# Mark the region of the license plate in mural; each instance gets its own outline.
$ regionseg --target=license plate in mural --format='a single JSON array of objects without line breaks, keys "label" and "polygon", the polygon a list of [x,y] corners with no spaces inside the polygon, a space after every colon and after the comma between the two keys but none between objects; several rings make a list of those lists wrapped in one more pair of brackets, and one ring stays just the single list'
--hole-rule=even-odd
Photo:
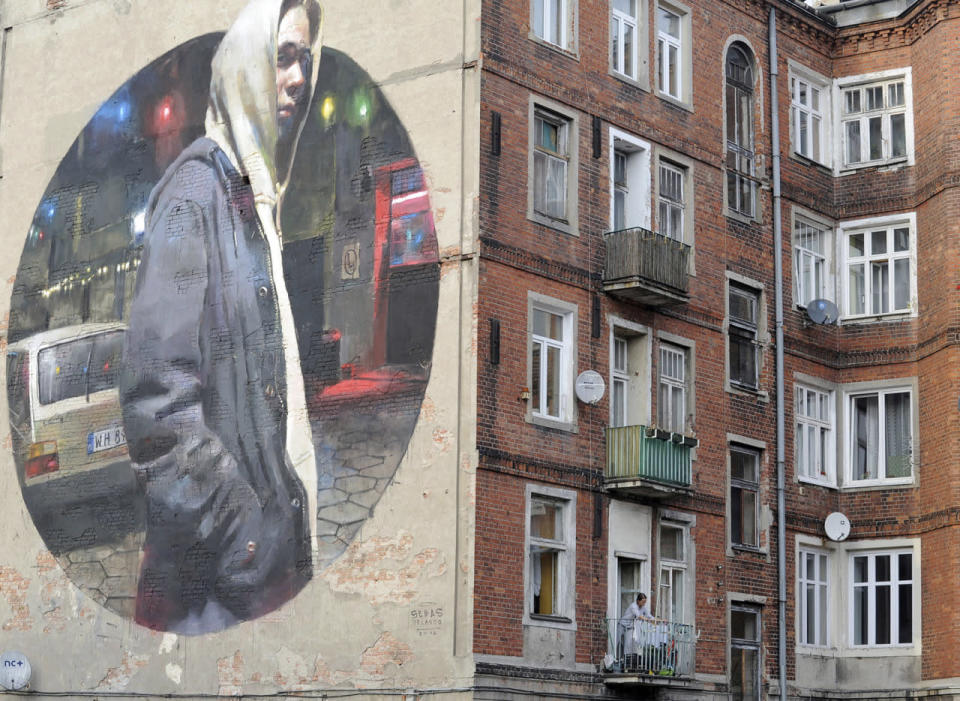
[{"label": "license plate in mural", "polygon": [[87,455],[118,447],[126,444],[126,438],[123,426],[118,426],[88,433],[87,441]]}]

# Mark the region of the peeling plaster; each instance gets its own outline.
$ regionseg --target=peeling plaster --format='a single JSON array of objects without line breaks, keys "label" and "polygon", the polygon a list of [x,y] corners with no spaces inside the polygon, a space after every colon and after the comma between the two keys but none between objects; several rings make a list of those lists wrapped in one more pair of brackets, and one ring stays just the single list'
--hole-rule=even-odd
[{"label": "peeling plaster", "polygon": [[173,663],[168,663],[165,668],[165,672],[167,677],[176,684],[179,685],[181,682],[183,670],[180,665]]},{"label": "peeling plaster", "polygon": [[237,650],[232,657],[226,657],[218,659],[217,663],[218,677],[218,695],[223,696],[238,696],[242,694],[242,690],[244,671],[244,660],[239,650]]},{"label": "peeling plaster", "polygon": [[132,655],[125,650],[120,666],[108,669],[97,685],[95,690],[106,691],[121,691],[125,689],[137,671],[147,665],[149,657],[145,655]]},{"label": "peeling plaster", "polygon": [[26,599],[31,580],[24,577],[14,568],[2,566],[0,570],[0,593],[6,601],[9,607],[11,616],[0,626],[5,631],[18,631],[25,632],[30,630],[33,626],[34,621],[30,614],[30,609]]},{"label": "peeling plaster", "polygon": [[159,654],[165,654],[174,650],[176,646],[178,637],[175,633],[168,633],[163,633],[163,637],[159,649]]},{"label": "peeling plaster", "polygon": [[413,652],[407,644],[400,641],[389,632],[383,632],[374,644],[363,652],[360,668],[361,673],[366,677],[376,679],[383,678],[387,667],[392,664],[400,667],[404,664],[414,659]]},{"label": "peeling plaster", "polygon": [[[446,572],[445,556],[436,548],[427,548],[411,555],[413,548],[413,535],[402,531],[395,538],[376,537],[351,545],[344,554],[324,575],[324,579],[334,591],[339,592],[365,595],[371,605],[390,603],[409,604],[421,592],[420,582],[421,576],[432,577],[440,576]],[[396,566],[390,567],[391,561],[395,562]]]}]

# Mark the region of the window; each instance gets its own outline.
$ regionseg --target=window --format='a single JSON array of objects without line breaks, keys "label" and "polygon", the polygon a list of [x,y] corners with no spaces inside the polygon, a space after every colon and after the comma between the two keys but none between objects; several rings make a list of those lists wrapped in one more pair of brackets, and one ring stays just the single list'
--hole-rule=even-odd
[{"label": "window", "polygon": [[910,158],[913,146],[910,75],[908,71],[882,75],[883,79],[864,81],[865,76],[847,78],[840,80],[840,127],[843,153],[842,166],[851,168],[902,161]]},{"label": "window", "polygon": [[758,531],[759,479],[759,453],[750,449],[738,446],[730,448],[730,536],[732,544],[754,548],[759,547]]},{"label": "window", "polygon": [[761,695],[760,668],[760,610],[751,606],[734,604],[731,608],[730,615],[730,686],[731,698],[740,701],[760,701]]},{"label": "window", "polygon": [[614,72],[635,80],[637,76],[637,53],[638,39],[637,6],[640,0],[611,0],[611,66]]},{"label": "window", "polygon": [[851,643],[855,646],[909,645],[913,643],[913,553],[909,550],[894,550],[881,552],[856,552],[851,555],[850,563],[851,571],[850,613]]},{"label": "window", "polygon": [[684,222],[685,202],[684,185],[685,175],[683,169],[665,161],[660,161],[659,170],[659,185],[658,220],[660,233],[670,238],[684,241]]},{"label": "window", "polygon": [[611,426],[617,427],[626,425],[628,391],[630,380],[628,357],[628,343],[626,338],[615,336],[613,343],[613,354],[611,392]]},{"label": "window", "polygon": [[610,174],[612,186],[611,197],[611,230],[619,230],[637,227],[650,228],[651,209],[650,196],[650,144],[620,130],[610,128],[610,136],[611,170]]},{"label": "window", "polygon": [[657,606],[659,617],[675,623],[685,623],[685,583],[687,566],[686,562],[685,529],[679,524],[661,522],[660,527],[659,548],[660,570]]},{"label": "window", "polygon": [[829,600],[828,577],[828,557],[826,553],[814,550],[800,549],[798,568],[798,610],[799,644],[826,648],[828,644],[828,610]]},{"label": "window", "polygon": [[811,300],[832,297],[828,292],[830,237],[830,229],[825,225],[802,215],[795,215],[793,233],[794,242],[795,284],[796,294],[795,301],[798,306],[806,306]]},{"label": "window", "polygon": [[618,427],[636,425],[648,425],[650,418],[650,356],[648,329],[640,325],[613,316],[611,320],[610,339],[610,427]]},{"label": "window", "polygon": [[577,115],[557,103],[539,104],[547,101],[540,98],[535,103],[532,95],[529,105],[528,207],[527,217],[549,227],[576,234],[577,206]]},{"label": "window", "polygon": [[725,66],[726,82],[725,98],[727,195],[727,205],[730,212],[753,218],[755,214],[755,159],[753,126],[754,104],[754,80],[752,60],[746,47],[741,44],[733,44],[728,48]]},{"label": "window", "polygon": [[576,495],[572,491],[528,484],[526,490],[526,603],[524,611],[525,622],[530,623],[538,619],[547,623],[571,624],[574,616],[575,588],[574,584]]},{"label": "window", "polygon": [[660,5],[657,10],[657,32],[658,90],[676,99],[681,99],[681,83],[682,79],[681,64],[681,19],[680,15]]},{"label": "window", "polygon": [[531,372],[532,377],[531,398],[534,413],[544,416],[558,419],[562,417],[564,398],[561,386],[568,372],[565,366],[569,365],[569,354],[564,343],[565,325],[563,316],[543,309],[534,309]]},{"label": "window", "polygon": [[627,182],[627,155],[624,151],[618,150],[614,150],[614,205],[613,230],[620,230],[626,228],[626,212],[627,198],[629,190]]},{"label": "window", "polygon": [[663,235],[691,246],[688,273],[694,276],[694,246],[695,242],[694,221],[695,212],[694,199],[694,163],[689,159],[681,154],[658,148],[655,166],[652,171],[655,177],[654,190],[656,197],[656,231]]},{"label": "window", "polygon": [[534,208],[536,212],[556,219],[565,219],[567,212],[567,179],[569,155],[568,144],[569,124],[564,118],[538,110],[535,117],[534,188]]},{"label": "window", "polygon": [[623,557],[617,557],[618,581],[619,607],[617,615],[618,619],[623,617],[627,609],[636,599],[639,593],[643,593],[642,584],[643,564],[642,560]]},{"label": "window", "polygon": [[849,441],[850,478],[853,483],[890,480],[909,481],[912,477],[912,391],[907,388],[893,388],[877,391],[849,394],[847,398],[850,424]]},{"label": "window", "polygon": [[795,388],[796,412],[796,430],[795,435],[796,473],[799,478],[819,482],[834,483],[833,397],[831,392],[798,384]]},{"label": "window", "polygon": [[687,399],[687,352],[684,348],[667,344],[661,344],[659,362],[658,427],[671,432],[686,433]]},{"label": "window", "polygon": [[571,6],[576,0],[531,0],[533,35],[547,42],[568,50],[572,48],[572,23],[570,15]]},{"label": "window", "polygon": [[575,352],[576,306],[530,292],[528,296],[529,350],[528,374],[530,395],[527,420],[556,428],[573,429],[574,409],[572,394],[575,363]]},{"label": "window", "polygon": [[828,150],[827,135],[825,129],[826,121],[824,115],[828,114],[829,100],[829,91],[826,79],[806,71],[801,72],[795,67],[791,65],[790,78],[791,104],[791,131],[793,149],[795,153],[818,162],[825,163]]},{"label": "window", "polygon": [[912,214],[904,218],[885,217],[871,221],[849,222],[844,224],[841,240],[844,254],[844,316],[848,318],[910,313],[915,311],[913,301],[916,295],[916,273],[914,257],[916,248],[914,218]]},{"label": "window", "polygon": [[744,388],[753,389],[758,388],[758,338],[759,294],[756,290],[730,283],[728,298],[728,317],[729,375],[731,384]]}]

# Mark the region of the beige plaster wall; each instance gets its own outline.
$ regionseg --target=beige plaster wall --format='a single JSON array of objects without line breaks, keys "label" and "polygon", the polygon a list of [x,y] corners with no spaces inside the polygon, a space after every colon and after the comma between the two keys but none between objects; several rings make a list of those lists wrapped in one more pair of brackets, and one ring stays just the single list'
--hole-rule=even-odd
[{"label": "beige plaster wall", "polygon": [[[22,501],[10,449],[5,393],[1,393],[0,493],[5,496],[0,518],[0,651],[18,650],[32,661],[34,691],[79,695],[113,692],[185,695],[260,693],[340,687],[408,689],[469,686],[472,682],[471,613],[473,511],[476,263],[475,258],[479,92],[478,70],[468,65],[478,54],[479,1],[439,2],[432,0],[326,0],[325,44],[347,52],[375,79],[406,126],[428,181],[442,259],[438,319],[431,378],[412,440],[393,481],[349,550],[280,610],[219,633],[192,637],[150,631],[99,606],[71,583],[45,548]],[[0,244],[7,253],[0,261],[0,318],[5,318],[20,252],[34,211],[62,156],[101,103],[129,77],[156,57],[194,36],[227,29],[245,2],[235,0],[0,0],[3,39],[0,108]],[[418,612],[442,610],[435,624],[417,625]]]}]

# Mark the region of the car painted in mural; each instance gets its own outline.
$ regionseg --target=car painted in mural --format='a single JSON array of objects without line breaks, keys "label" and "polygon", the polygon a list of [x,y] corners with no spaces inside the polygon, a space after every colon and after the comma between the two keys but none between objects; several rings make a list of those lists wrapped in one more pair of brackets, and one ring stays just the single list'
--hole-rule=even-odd
[{"label": "car painted in mural", "polygon": [[64,327],[35,334],[7,347],[8,390],[13,446],[20,484],[29,510],[50,550],[58,552],[110,542],[136,529],[142,518],[142,506],[138,506],[136,478],[129,462],[117,387],[125,327],[117,322]]}]

